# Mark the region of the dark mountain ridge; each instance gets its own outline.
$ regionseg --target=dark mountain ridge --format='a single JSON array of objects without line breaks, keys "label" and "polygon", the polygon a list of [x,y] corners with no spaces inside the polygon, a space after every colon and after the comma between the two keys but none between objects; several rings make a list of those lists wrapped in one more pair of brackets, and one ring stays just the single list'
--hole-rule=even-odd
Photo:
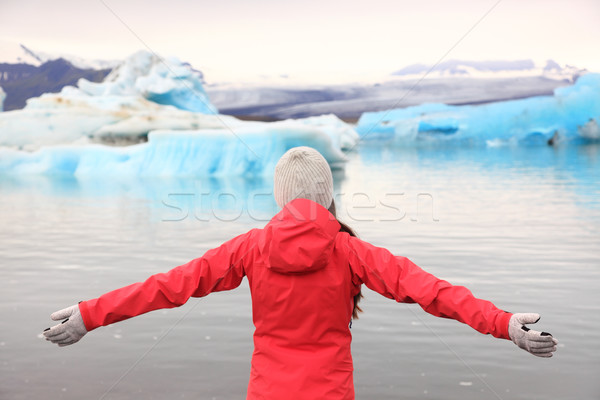
[{"label": "dark mountain ridge", "polygon": [[62,58],[48,61],[39,66],[35,66],[28,64],[18,64],[0,63],[0,85],[6,94],[6,98],[4,102],[4,110],[9,111],[23,108],[26,104],[27,99],[33,97],[37,97],[44,93],[53,92],[58,92],[65,86],[72,85],[76,85],[77,81],[82,78],[95,82],[101,82],[111,70],[109,69],[96,70],[92,69],[81,69],[74,66],[68,61]]}]

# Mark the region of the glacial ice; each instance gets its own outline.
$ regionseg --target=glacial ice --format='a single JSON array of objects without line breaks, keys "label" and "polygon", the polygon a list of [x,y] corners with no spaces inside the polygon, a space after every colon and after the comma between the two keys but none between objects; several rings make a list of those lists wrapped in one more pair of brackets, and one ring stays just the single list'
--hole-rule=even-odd
[{"label": "glacial ice", "polygon": [[236,123],[232,117],[218,116],[216,108],[210,103],[202,86],[202,75],[176,59],[162,60],[150,53],[142,51],[129,57],[109,74],[102,83],[93,83],[83,79],[78,82],[78,87],[65,86],[60,93],[48,93],[36,98],[29,99],[24,109],[0,114],[0,145],[33,151],[43,146],[70,143],[86,137],[95,141],[124,143],[140,142],[151,131],[157,129],[188,129],[217,128]]},{"label": "glacial ice", "polygon": [[0,174],[51,174],[82,176],[99,175],[166,176],[259,175],[270,174],[278,158],[291,147],[302,145],[312,146],[319,150],[334,167],[340,165],[345,158],[341,150],[352,147],[358,140],[358,134],[348,125],[333,115],[268,123],[262,122],[242,121],[230,116],[220,115],[207,98],[202,85],[201,74],[190,67],[175,60],[164,62],[148,52],[139,52],[128,58],[101,83],[96,83],[80,80],[77,87],[66,87],[59,93],[49,93],[29,100],[26,107],[22,110],[0,113]]},{"label": "glacial ice", "polygon": [[345,159],[344,155],[321,130],[310,127],[303,127],[294,122],[283,121],[272,123],[248,123],[236,127],[235,132],[228,132],[221,129],[206,129],[191,131],[156,130],[149,134],[147,143],[118,147],[95,144],[47,146],[31,153],[7,148],[0,148],[0,174],[5,173],[16,175],[28,174],[71,175],[78,177],[95,176],[149,176],[160,177],[183,176],[233,176],[237,175],[260,176],[271,174],[278,159],[290,148],[306,144],[319,150],[334,168],[341,165]]},{"label": "glacial ice", "polygon": [[334,168],[346,160],[342,151],[353,148],[359,140],[386,139],[402,144],[423,143],[472,143],[492,145],[546,143],[550,140],[599,140],[600,96],[600,74],[587,74],[579,78],[575,85],[556,89],[554,95],[471,106],[451,106],[443,104],[430,104],[361,115],[356,131],[333,114],[271,123],[243,121],[218,113],[205,94],[200,73],[173,59],[165,63],[152,54],[141,52],[130,57],[100,84],[81,80],[76,87],[65,87],[59,94],[47,94],[29,100],[25,109],[0,113],[0,175],[46,174],[81,177],[92,176],[269,176],[280,156],[291,147],[302,145],[312,146],[321,152]]},{"label": "glacial ice", "polygon": [[581,137],[585,139],[594,140],[600,140],[600,127],[597,120],[592,118],[586,123],[582,126],[578,127],[578,132]]},{"label": "glacial ice", "polygon": [[143,140],[148,132],[157,129],[185,129],[222,128],[225,124],[234,126],[237,120],[231,117],[220,115],[211,115],[180,110],[171,106],[162,106],[138,96],[126,95],[87,96],[83,94],[75,88],[67,87],[58,94],[46,94],[30,100],[24,109],[0,114],[0,145],[27,150],[34,150],[44,146],[70,143],[83,139],[89,139],[96,142],[121,143],[135,143]]},{"label": "glacial ice", "polygon": [[291,123],[296,123],[317,128],[324,131],[329,136],[332,141],[334,146],[343,150],[349,150],[354,147],[360,138],[357,132],[349,125],[333,114],[325,114],[327,115],[316,116],[293,120],[286,120]]},{"label": "glacial ice", "polygon": [[216,114],[218,111],[210,101],[203,87],[203,78],[201,73],[194,70],[188,65],[174,58],[162,59],[155,55],[146,51],[139,51],[126,59],[121,65],[116,68],[100,83],[94,83],[83,79],[78,82],[78,87],[83,93],[93,96],[108,96],[112,95],[125,96],[137,95],[159,104],[174,106],[179,109],[207,114]]},{"label": "glacial ice", "polygon": [[413,107],[376,112],[369,112],[361,115],[356,128],[362,140],[386,139],[405,144],[438,143],[467,143],[492,145],[507,144],[522,144],[526,145],[545,144],[553,137],[563,141],[574,141],[597,140],[600,136],[597,122],[600,117],[600,74],[589,73],[580,77],[574,85],[555,89],[553,96],[543,96],[517,100],[504,101],[472,106],[453,106],[442,104],[425,104]]}]

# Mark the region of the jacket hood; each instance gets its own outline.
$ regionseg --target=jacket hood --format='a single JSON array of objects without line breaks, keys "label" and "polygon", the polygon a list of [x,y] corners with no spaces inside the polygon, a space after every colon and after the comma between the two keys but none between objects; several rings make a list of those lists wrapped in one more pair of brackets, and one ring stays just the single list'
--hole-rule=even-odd
[{"label": "jacket hood", "polygon": [[265,240],[262,246],[263,252],[268,252],[268,268],[279,273],[297,274],[314,272],[323,268],[328,264],[334,247],[335,238],[340,229],[340,225],[332,214],[322,206],[315,202],[305,199],[295,199],[285,205],[282,211],[275,215],[265,228]]}]

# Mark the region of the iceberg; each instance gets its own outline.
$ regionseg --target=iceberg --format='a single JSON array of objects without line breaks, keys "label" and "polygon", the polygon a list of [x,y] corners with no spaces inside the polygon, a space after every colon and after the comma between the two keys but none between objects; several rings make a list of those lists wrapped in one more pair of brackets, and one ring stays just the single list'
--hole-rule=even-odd
[{"label": "iceberg", "polygon": [[302,145],[312,146],[321,152],[333,167],[341,166],[345,159],[342,149],[349,149],[360,139],[354,129],[333,115],[268,123],[264,122],[243,121],[233,117],[219,114],[204,92],[201,73],[173,59],[166,62],[147,52],[139,52],[128,58],[101,83],[79,80],[77,87],[66,87],[59,93],[49,93],[29,100],[25,109],[0,114],[0,174],[9,175],[38,174],[85,176],[125,175],[134,176],[229,176],[269,174],[280,156],[291,147]]},{"label": "iceberg", "polygon": [[329,136],[332,141],[334,146],[344,150],[349,150],[353,148],[360,138],[357,132],[348,124],[343,121],[333,114],[325,114],[327,115],[316,116],[293,120],[287,120],[288,122],[297,123],[303,125],[317,128],[324,131]]},{"label": "iceberg", "polygon": [[162,59],[156,55],[146,51],[139,51],[128,58],[111,72],[102,83],[94,83],[83,79],[78,82],[78,87],[83,93],[93,96],[129,96],[136,95],[159,104],[174,106],[179,109],[207,114],[217,114],[217,109],[211,104],[203,87],[203,77],[201,73],[175,58]]},{"label": "iceberg", "polygon": [[591,119],[582,126],[578,128],[578,132],[581,137],[585,139],[591,140],[593,141],[600,140],[600,127],[596,119],[590,118]]},{"label": "iceberg", "polygon": [[149,52],[141,51],[129,57],[109,74],[102,83],[93,83],[81,78],[76,87],[65,86],[60,93],[48,93],[36,98],[29,99],[24,109],[0,114],[0,145],[34,151],[42,146],[69,143],[84,138],[97,142],[120,143],[133,143],[145,140],[148,132],[157,129],[187,129],[216,128],[235,123],[232,117],[219,116],[215,107],[210,103],[202,85],[202,74],[189,66],[174,59],[164,60]]},{"label": "iceberg", "polygon": [[385,139],[404,144],[441,143],[466,143],[498,146],[508,144],[532,145],[572,141],[579,142],[600,139],[597,122],[600,115],[600,74],[589,73],[580,77],[574,85],[555,89],[553,96],[542,96],[516,100],[503,101],[480,105],[453,106],[444,104],[426,104],[400,109],[363,113],[358,121],[356,129],[362,140]]},{"label": "iceberg", "polygon": [[232,117],[217,115],[211,115],[181,110],[171,106],[160,105],[138,96],[130,95],[117,95],[89,96],[72,87],[65,87],[59,94],[45,94],[37,98],[30,99],[25,109],[0,113],[0,146],[12,147],[25,150],[36,150],[43,146],[71,143],[80,140],[95,142],[123,144],[145,141],[148,133],[156,129],[181,129],[222,128],[227,125],[236,125],[236,120]]},{"label": "iceberg", "polygon": [[262,176],[271,174],[278,160],[288,149],[301,145],[308,145],[320,151],[333,168],[341,167],[345,160],[344,155],[321,130],[310,127],[303,127],[294,122],[283,121],[272,123],[247,123],[236,128],[235,132],[225,132],[221,129],[206,129],[194,131],[157,130],[150,133],[146,143],[119,147],[94,144],[80,145],[74,144],[43,147],[33,153],[0,147],[0,174],[21,175],[39,174],[84,177],[91,176],[140,177]]}]

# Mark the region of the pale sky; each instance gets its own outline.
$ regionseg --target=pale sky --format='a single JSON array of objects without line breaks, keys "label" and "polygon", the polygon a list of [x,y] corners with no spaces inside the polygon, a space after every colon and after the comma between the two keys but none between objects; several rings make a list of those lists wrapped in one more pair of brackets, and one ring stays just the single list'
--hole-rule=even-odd
[{"label": "pale sky", "polygon": [[21,43],[35,50],[75,55],[94,59],[119,59],[146,47],[163,56],[176,56],[204,72],[207,81],[244,80],[260,74],[271,75],[288,74],[293,77],[320,77],[363,74],[386,74],[413,63],[433,64],[451,50],[443,59],[486,60],[532,59],[540,62],[552,58],[560,64],[569,64],[600,72],[600,0],[513,0],[353,1],[306,0],[300,1],[271,0],[163,1],[93,0],[0,0],[0,39]]}]

